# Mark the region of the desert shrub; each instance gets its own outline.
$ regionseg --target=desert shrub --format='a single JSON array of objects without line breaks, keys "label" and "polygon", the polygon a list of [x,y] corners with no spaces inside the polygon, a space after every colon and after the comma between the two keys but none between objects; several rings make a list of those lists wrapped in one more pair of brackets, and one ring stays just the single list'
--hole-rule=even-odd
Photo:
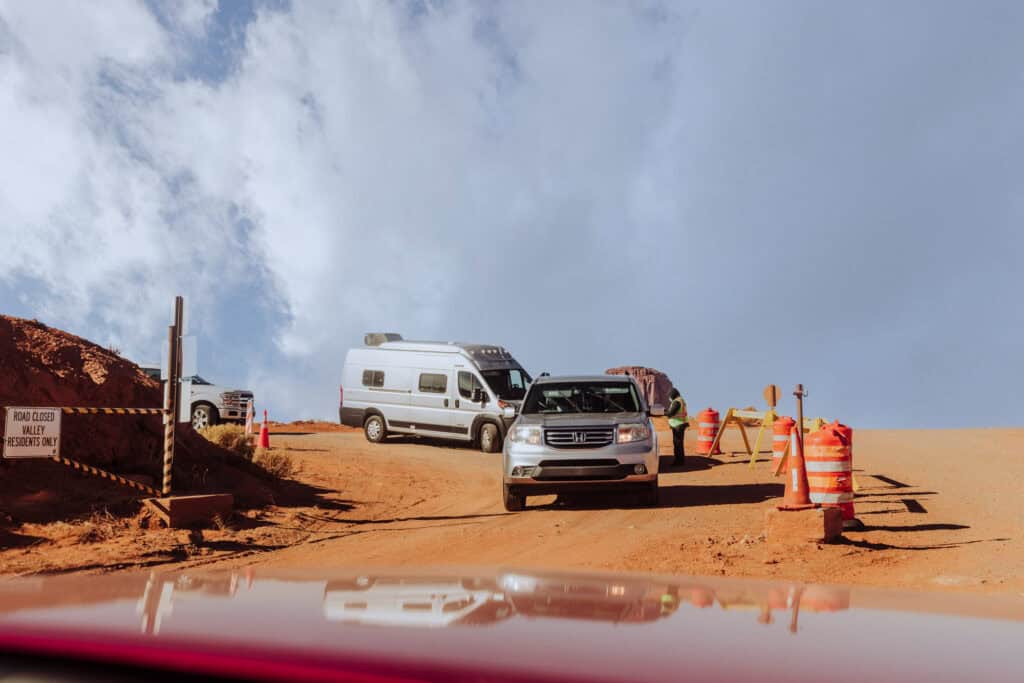
[{"label": "desert shrub", "polygon": [[258,449],[254,455],[253,462],[270,474],[278,478],[287,478],[295,472],[296,468],[290,456],[283,452],[279,451],[264,449]]},{"label": "desert shrub", "polygon": [[90,543],[106,541],[116,537],[120,531],[120,526],[115,518],[107,510],[95,512],[75,530],[75,535],[79,543]]},{"label": "desert shrub", "polygon": [[248,460],[252,460],[255,448],[252,442],[252,437],[246,435],[243,427],[235,424],[222,424],[208,427],[198,432],[209,441]]}]

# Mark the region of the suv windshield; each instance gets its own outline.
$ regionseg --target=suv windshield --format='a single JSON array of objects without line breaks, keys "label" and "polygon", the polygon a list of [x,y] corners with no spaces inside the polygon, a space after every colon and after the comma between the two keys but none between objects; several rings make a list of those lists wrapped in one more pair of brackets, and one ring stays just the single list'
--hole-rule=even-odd
[{"label": "suv windshield", "polygon": [[519,368],[491,370],[481,372],[488,385],[499,398],[506,400],[522,400],[531,381],[529,375],[523,370]]},{"label": "suv windshield", "polygon": [[640,402],[632,383],[618,382],[562,383],[552,382],[534,386],[526,398],[521,412],[525,414],[566,413],[603,413],[640,412]]}]

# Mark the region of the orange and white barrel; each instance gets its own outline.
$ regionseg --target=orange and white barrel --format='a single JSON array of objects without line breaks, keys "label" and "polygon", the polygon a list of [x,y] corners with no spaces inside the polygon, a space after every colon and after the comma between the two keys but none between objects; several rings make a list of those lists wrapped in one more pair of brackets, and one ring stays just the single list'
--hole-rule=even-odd
[{"label": "orange and white barrel", "polygon": [[[719,413],[711,408],[708,408],[698,414],[697,454],[706,455],[711,454],[712,445],[718,433],[720,424],[720,417]],[[721,453],[720,448],[715,454]]]},{"label": "orange and white barrel", "polygon": [[782,416],[774,421],[773,426],[772,457],[772,463],[773,471],[779,471],[784,474],[788,468],[779,469],[779,464],[782,460],[789,442],[791,430],[795,424],[793,418],[786,416]]},{"label": "orange and white barrel", "polygon": [[854,519],[852,463],[850,440],[846,433],[836,427],[836,423],[823,427],[805,437],[805,450],[804,455],[811,502],[827,507],[839,508],[845,521]]},{"label": "orange and white barrel", "polygon": [[[837,420],[829,425],[845,437],[849,446],[851,471],[851,486],[852,488],[853,452],[853,430],[849,426],[842,424]],[[852,501],[848,504],[841,505],[841,509],[843,514],[844,527],[849,528],[856,525],[854,504]]]}]

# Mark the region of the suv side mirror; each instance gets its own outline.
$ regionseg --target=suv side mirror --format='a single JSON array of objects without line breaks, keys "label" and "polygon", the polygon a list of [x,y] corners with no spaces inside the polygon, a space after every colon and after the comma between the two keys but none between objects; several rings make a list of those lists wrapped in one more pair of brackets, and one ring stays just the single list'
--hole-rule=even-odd
[{"label": "suv side mirror", "polygon": [[647,412],[649,416],[654,417],[663,417],[665,413],[664,405],[660,404],[655,404],[650,406]]}]

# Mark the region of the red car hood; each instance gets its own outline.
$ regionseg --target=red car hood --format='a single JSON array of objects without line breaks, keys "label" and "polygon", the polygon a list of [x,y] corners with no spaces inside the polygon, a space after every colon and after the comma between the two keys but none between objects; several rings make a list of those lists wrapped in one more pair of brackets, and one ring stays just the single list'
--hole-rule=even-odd
[{"label": "red car hood", "polygon": [[325,680],[571,680],[616,681],[712,680],[863,681],[865,676],[917,681],[1024,681],[1024,596],[972,596],[944,593],[914,593],[762,581],[541,572],[516,570],[404,573],[372,570],[324,576],[249,570],[229,573],[184,572],[0,580],[0,652],[43,655],[260,679]]}]

